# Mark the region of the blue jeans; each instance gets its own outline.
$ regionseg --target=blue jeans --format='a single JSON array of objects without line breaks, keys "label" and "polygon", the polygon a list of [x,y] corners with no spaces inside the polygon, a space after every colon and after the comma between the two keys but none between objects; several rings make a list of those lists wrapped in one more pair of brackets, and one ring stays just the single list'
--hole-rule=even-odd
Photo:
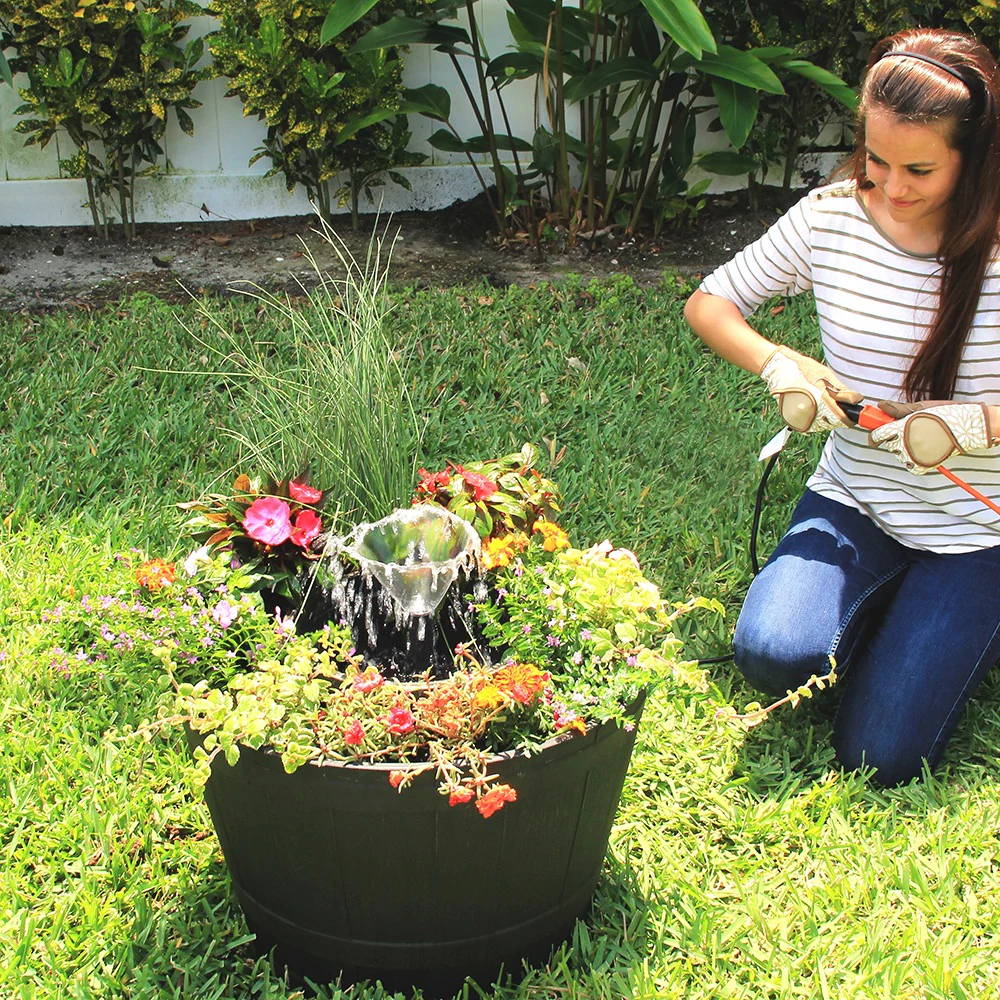
[{"label": "blue jeans", "polygon": [[841,698],[834,725],[834,748],[843,766],[874,768],[877,783],[892,786],[920,775],[923,760],[933,767],[938,761],[962,711],[986,672],[1000,657],[1000,547],[962,554],[936,554],[904,546],[887,536],[864,513],[807,490],[794,511],[790,527],[750,587],[734,633],[735,663],[754,687],[776,696],[828,671],[828,655],[835,657]]}]

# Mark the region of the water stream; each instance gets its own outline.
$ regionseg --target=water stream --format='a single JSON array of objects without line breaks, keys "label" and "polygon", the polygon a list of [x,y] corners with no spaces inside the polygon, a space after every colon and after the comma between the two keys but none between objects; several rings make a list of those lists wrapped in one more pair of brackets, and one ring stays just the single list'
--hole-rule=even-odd
[{"label": "water stream", "polygon": [[486,600],[487,589],[479,573],[480,539],[472,525],[439,506],[424,504],[398,510],[376,522],[360,524],[346,538],[328,538],[301,612],[300,631],[318,627],[330,620],[350,625],[357,650],[387,675],[414,680],[430,668],[433,676],[445,676],[453,667],[455,647],[459,642],[471,648],[486,663],[489,651],[479,635],[472,603]]}]

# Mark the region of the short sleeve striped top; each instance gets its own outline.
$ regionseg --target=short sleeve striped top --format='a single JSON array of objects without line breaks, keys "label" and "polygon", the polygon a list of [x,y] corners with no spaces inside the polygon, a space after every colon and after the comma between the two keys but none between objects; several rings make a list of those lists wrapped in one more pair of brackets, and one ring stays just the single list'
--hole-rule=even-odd
[{"label": "short sleeve striped top", "polygon": [[[940,281],[940,264],[935,256],[913,254],[896,245],[873,221],[850,180],[815,189],[778,220],[762,237],[704,279],[700,290],[732,300],[746,317],[771,296],[812,291],[815,298],[825,362],[851,388],[863,393],[867,400],[901,399],[902,379],[933,318]],[[939,474],[918,476],[907,471],[894,455],[869,446],[866,431],[839,428],[831,433],[817,467],[807,484],[813,491],[866,512],[888,535],[911,547],[943,553],[965,552],[1000,545],[1000,519],[991,510]],[[1000,405],[1000,258],[991,265],[960,364],[953,399]],[[1000,446],[986,452],[949,459],[946,466],[993,501],[1000,502]]]}]

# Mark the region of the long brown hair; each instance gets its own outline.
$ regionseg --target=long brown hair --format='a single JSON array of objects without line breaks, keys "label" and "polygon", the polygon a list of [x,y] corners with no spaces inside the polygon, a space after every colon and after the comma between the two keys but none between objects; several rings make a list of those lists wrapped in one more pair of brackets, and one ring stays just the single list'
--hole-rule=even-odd
[{"label": "long brown hair", "polygon": [[[974,318],[986,270],[997,246],[1000,212],[1000,70],[990,52],[972,36],[943,30],[918,28],[902,31],[877,43],[870,54],[862,86],[858,114],[855,150],[849,167],[860,189],[873,187],[866,175],[865,115],[873,106],[888,111],[903,121],[914,124],[949,123],[948,145],[961,153],[960,174],[949,201],[938,257],[942,265],[939,305],[925,342],[921,345],[904,380],[903,389],[909,400],[952,398],[963,347]],[[959,78],[931,62],[916,58],[882,58],[889,52],[906,52],[922,55],[950,67]]]}]

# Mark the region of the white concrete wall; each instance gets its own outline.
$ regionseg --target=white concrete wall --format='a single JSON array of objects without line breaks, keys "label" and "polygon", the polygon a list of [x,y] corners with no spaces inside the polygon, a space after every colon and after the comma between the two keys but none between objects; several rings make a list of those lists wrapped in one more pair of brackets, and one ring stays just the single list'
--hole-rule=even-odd
[{"label": "white concrete wall", "polygon": [[[239,98],[225,97],[226,79],[199,82],[193,94],[203,105],[192,112],[194,136],[184,135],[171,114],[164,144],[168,164],[156,177],[138,179],[136,186],[136,219],[141,222],[171,222],[257,218],[310,213],[311,209],[303,189],[288,192],[282,176],[264,177],[270,163],[265,157],[248,167],[248,161],[266,134],[262,122],[243,115]],[[15,90],[0,82],[0,225],[86,225],[91,222],[83,180],[60,177],[59,160],[73,155],[73,144],[59,135],[44,149],[24,146],[24,137],[13,130],[18,120],[13,110],[22,102]],[[463,154],[434,151],[425,140],[441,125],[423,117],[411,116],[411,148],[428,156],[423,166],[403,170],[413,186],[409,192],[391,182],[374,192],[375,203],[362,209],[381,206],[384,211],[435,210],[475,196],[482,188]],[[414,88],[432,82],[448,89],[452,96],[454,125],[464,138],[479,131],[450,59],[429,46],[414,46],[405,56],[404,85]],[[530,138],[539,119],[533,81],[517,81],[502,91],[515,134]],[[510,37],[504,0],[477,0],[480,24],[491,57],[508,49]],[[214,19],[205,15],[194,20],[189,38],[205,34],[214,27]],[[711,190],[727,190],[742,183],[742,178],[717,178]],[[705,148],[725,144],[721,135],[706,137]],[[15,86],[27,85],[23,77],[15,77]]]}]

